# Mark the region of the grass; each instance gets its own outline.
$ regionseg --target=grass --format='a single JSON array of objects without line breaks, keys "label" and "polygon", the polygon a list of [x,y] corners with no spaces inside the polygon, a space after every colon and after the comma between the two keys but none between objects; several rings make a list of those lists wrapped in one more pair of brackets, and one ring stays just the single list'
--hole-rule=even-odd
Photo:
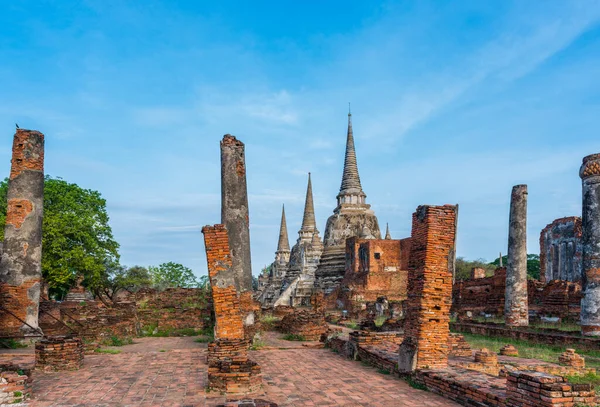
[{"label": "grass", "polygon": [[383,316],[378,316],[374,321],[376,327],[380,327],[384,324],[387,319],[387,317]]},{"label": "grass", "polygon": [[359,324],[355,321],[351,321],[345,324],[345,326],[349,328],[354,330],[358,330],[359,328]]},{"label": "grass", "polygon": [[408,376],[404,377],[404,379],[409,385],[411,387],[419,390],[428,391],[427,387],[424,384],[416,382],[413,378],[412,376]]},{"label": "grass", "polygon": [[292,341],[303,341],[307,340],[301,335],[295,334],[287,334],[280,338],[285,340]]},{"label": "grass", "polygon": [[[502,346],[510,344],[516,347],[519,352],[519,357],[525,358],[536,359],[552,363],[557,363],[559,355],[564,352],[567,346],[560,346],[536,343],[530,341],[496,337],[489,337],[473,334],[463,333],[462,335],[472,348],[486,348],[494,352],[498,352]],[[586,367],[600,369],[600,350],[594,350],[577,349],[577,345],[570,345],[567,347],[572,347],[586,359]]]},{"label": "grass", "polygon": [[194,340],[194,342],[201,343],[208,343],[213,341],[214,339],[215,338],[211,335],[204,335]]},{"label": "grass", "polygon": [[389,375],[391,372],[387,369],[378,368],[377,371],[382,374],[387,375]]},{"label": "grass", "polygon": [[160,349],[159,352],[168,352],[164,349]]},{"label": "grass", "polygon": [[556,323],[548,322],[535,322],[530,324],[530,328],[539,329],[550,329],[562,331],[567,332],[574,332],[580,334],[582,328],[578,324],[571,322],[560,322]]},{"label": "grass", "polygon": [[133,344],[133,340],[131,337],[127,337],[121,338],[117,336],[111,336],[108,340],[104,341],[104,344],[108,346],[117,346],[117,347],[126,345],[131,344]]},{"label": "grass", "polygon": [[98,353],[111,354],[117,354],[121,353],[121,350],[114,349],[100,348],[99,349],[95,349],[94,352]]},{"label": "grass", "polygon": [[28,346],[22,343],[11,338],[12,339],[0,339],[0,348],[14,349],[25,348]]},{"label": "grass", "polygon": [[565,377],[568,382],[572,384],[591,384],[595,386],[600,385],[600,374],[590,372],[584,375],[570,375]]},{"label": "grass", "polygon": [[269,330],[274,330],[275,326],[280,320],[280,318],[278,318],[272,315],[263,315],[260,319],[260,321],[262,325],[264,330],[271,331]]},{"label": "grass", "polygon": [[252,350],[259,350],[263,348],[266,344],[263,340],[259,339],[254,339],[252,344],[250,348]]}]

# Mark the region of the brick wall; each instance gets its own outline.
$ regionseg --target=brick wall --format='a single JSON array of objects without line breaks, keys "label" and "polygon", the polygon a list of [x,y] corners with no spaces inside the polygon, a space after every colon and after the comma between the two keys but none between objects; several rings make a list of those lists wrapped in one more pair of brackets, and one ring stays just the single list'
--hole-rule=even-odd
[{"label": "brick wall", "polygon": [[[506,273],[505,268],[500,268],[495,271],[494,276],[482,278],[457,281],[453,287],[452,312],[458,314],[459,318],[463,318],[468,311],[474,316],[478,316],[483,313],[503,317],[504,309]],[[578,320],[582,295],[580,283],[558,280],[553,280],[546,284],[538,281],[528,280],[528,294],[529,310],[533,315],[546,316],[553,316]]]},{"label": "brick wall", "polygon": [[353,314],[357,315],[366,310],[369,304],[373,304],[379,298],[384,297],[390,302],[399,302],[406,299],[407,291],[408,261],[410,254],[410,238],[399,240],[361,239],[357,237],[353,237],[346,240],[346,272],[339,291],[339,299],[343,304],[344,308]]},{"label": "brick wall", "polygon": [[578,405],[596,405],[596,400],[595,393],[590,384],[571,384],[565,381],[563,377],[551,375],[546,373],[536,372],[511,372],[507,378],[507,394],[506,407],[513,407],[531,406],[542,407],[562,407]]},{"label": "brick wall", "polygon": [[304,339],[314,341],[320,340],[321,336],[326,333],[328,329],[328,325],[325,320],[323,313],[306,310],[299,310],[295,312],[285,315],[280,324],[280,328],[283,333],[298,335],[302,336]]},{"label": "brick wall", "polygon": [[457,216],[457,207],[449,205],[442,206],[419,206],[413,215],[409,269],[407,312],[405,323],[405,339],[400,347],[399,368],[400,372],[409,372],[423,367],[438,368],[447,366],[448,355],[450,351],[448,346],[450,309],[452,300],[452,272],[451,267],[453,263]]}]

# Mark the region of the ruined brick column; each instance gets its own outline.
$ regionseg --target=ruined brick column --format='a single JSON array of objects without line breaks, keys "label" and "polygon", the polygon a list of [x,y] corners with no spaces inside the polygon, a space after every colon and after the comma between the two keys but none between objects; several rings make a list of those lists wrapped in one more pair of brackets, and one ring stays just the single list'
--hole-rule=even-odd
[{"label": "ruined brick column", "polygon": [[232,259],[232,268],[235,279],[236,287],[239,292],[252,291],[252,279],[249,226],[249,217],[244,143],[238,140],[233,135],[226,134],[220,144],[221,152],[221,205],[221,222],[227,228]]},{"label": "ruined brick column", "polygon": [[230,393],[242,393],[254,391],[261,385],[260,366],[249,359],[247,353],[248,343],[244,336],[243,312],[240,308],[240,300],[235,284],[235,276],[229,247],[227,230],[224,225],[205,226],[202,230],[205,243],[209,277],[210,281],[216,322],[214,332],[215,341],[210,343],[208,347],[208,371],[209,387]]},{"label": "ruined brick column", "polygon": [[582,180],[582,284],[583,298],[581,302],[581,314],[580,321],[582,334],[589,336],[600,336],[600,154],[594,154],[585,157],[579,172]]},{"label": "ruined brick column", "polygon": [[38,312],[42,273],[41,264],[44,172],[44,135],[37,131],[18,129],[14,135],[10,176],[7,195],[7,212],[2,257],[0,261],[0,299],[9,312],[0,312],[0,331],[12,335],[25,335],[38,334]]},{"label": "ruined brick column", "polygon": [[527,185],[517,185],[512,188],[509,219],[509,230],[506,275],[505,308],[505,322],[507,326],[528,326],[528,303],[527,280],[527,247],[526,234],[527,212]]},{"label": "ruined brick column", "polygon": [[409,264],[408,298],[405,302],[407,308],[405,324],[405,338],[399,349],[398,368],[401,373],[409,373],[421,368],[447,368],[449,352],[449,332],[450,309],[452,301],[452,266],[454,258],[457,212],[457,207],[452,205],[436,206],[418,206],[412,218],[411,249]]}]

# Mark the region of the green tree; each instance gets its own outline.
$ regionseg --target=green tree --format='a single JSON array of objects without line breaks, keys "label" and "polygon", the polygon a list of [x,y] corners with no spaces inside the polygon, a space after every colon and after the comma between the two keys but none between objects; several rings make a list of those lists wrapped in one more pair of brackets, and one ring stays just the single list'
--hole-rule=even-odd
[{"label": "green tree", "polygon": [[[42,241],[42,273],[47,282],[52,295],[62,298],[81,275],[84,279],[83,284],[94,291],[106,280],[106,264],[119,264],[118,244],[113,237],[106,208],[106,202],[99,192],[89,189],[83,189],[79,185],[46,175],[44,185],[44,211]],[[5,225],[8,181],[6,179],[0,183],[0,225]],[[4,239],[4,228],[0,227],[0,238]]]},{"label": "green tree", "polygon": [[178,287],[189,288],[198,287],[198,282],[191,269],[188,268],[180,264],[172,262],[168,262],[155,267],[151,265],[148,269],[152,278],[153,285],[159,288]]},{"label": "green tree", "polygon": [[[527,254],[527,273],[529,278],[537,280],[540,278],[540,260],[539,255],[535,254]],[[502,256],[502,263],[505,268],[507,264],[507,255]],[[499,258],[496,258],[491,264],[495,266],[499,266]]]}]

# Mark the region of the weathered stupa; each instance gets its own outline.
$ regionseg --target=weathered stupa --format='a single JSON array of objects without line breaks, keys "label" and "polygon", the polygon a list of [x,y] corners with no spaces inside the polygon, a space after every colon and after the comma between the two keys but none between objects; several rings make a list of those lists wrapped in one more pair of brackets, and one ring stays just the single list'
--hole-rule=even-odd
[{"label": "weathered stupa", "polygon": [[338,287],[345,273],[345,247],[346,239],[355,236],[367,239],[382,239],[377,218],[366,202],[366,195],[362,189],[357,163],[353,134],[351,113],[348,113],[348,127],[344,166],[341,187],[337,199],[337,206],[327,221],[324,237],[324,249],[315,276],[315,288],[328,294]]}]

